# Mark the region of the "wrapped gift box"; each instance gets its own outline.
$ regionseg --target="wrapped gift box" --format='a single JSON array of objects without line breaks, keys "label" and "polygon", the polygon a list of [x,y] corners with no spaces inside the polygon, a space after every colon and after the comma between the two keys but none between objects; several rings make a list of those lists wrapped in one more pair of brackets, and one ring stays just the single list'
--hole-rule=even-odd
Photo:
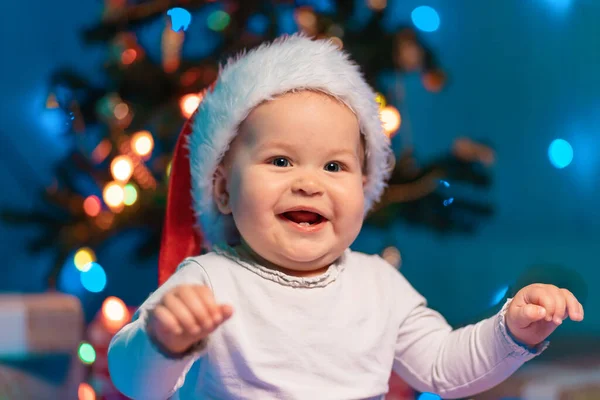
[{"label": "wrapped gift box", "polygon": [[85,374],[85,366],[79,361],[77,353],[78,347],[83,339],[84,320],[80,302],[76,297],[58,293],[25,295],[0,295],[0,399],[21,400],[68,400],[77,400],[77,389]]}]

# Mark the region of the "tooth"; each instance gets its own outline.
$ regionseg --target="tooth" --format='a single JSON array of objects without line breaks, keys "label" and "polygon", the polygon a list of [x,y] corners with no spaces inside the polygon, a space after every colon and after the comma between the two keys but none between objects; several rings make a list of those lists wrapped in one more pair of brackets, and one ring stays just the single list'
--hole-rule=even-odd
[{"label": "tooth", "polygon": [[309,226],[311,225],[307,222],[302,222],[300,223],[299,224],[299,225],[304,226]]}]

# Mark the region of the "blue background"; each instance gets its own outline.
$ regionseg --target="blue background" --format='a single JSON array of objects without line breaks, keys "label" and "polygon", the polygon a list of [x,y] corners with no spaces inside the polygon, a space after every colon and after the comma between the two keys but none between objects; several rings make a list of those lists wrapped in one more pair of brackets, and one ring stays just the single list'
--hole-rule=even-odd
[{"label": "blue background", "polygon": [[[492,142],[497,152],[493,189],[485,195],[496,204],[498,213],[473,237],[439,237],[429,232],[397,224],[389,234],[366,227],[353,248],[368,252],[380,252],[384,244],[395,243],[402,253],[404,275],[453,323],[459,324],[487,310],[496,292],[533,264],[556,264],[575,269],[585,278],[590,289],[584,323],[563,325],[559,331],[566,334],[599,334],[600,326],[599,264],[600,236],[599,132],[600,126],[600,42],[600,2],[556,0],[451,1],[432,0],[422,1],[389,1],[389,25],[410,23],[410,12],[419,5],[430,5],[438,11],[441,21],[438,31],[421,34],[451,78],[449,86],[440,94],[427,93],[416,75],[404,78],[403,124],[394,144],[409,134],[422,161],[447,151],[455,137],[464,135]],[[107,55],[105,46],[85,46],[81,39],[81,31],[99,21],[104,2],[71,0],[56,2],[32,0],[26,2],[4,1],[0,7],[0,40],[3,55],[0,69],[0,205],[34,209],[39,203],[37,190],[51,182],[51,166],[68,152],[68,143],[60,137],[62,126],[52,113],[44,109],[51,72],[68,65],[98,84],[102,83],[102,64]],[[104,293],[81,293],[88,315],[95,313],[106,295],[115,295],[136,306],[155,288],[156,276],[154,261],[138,266],[129,256],[129,248],[138,238],[133,233],[119,236],[98,252],[99,261],[107,271],[108,283]],[[2,265],[0,291],[43,292],[51,254],[26,254],[25,242],[35,234],[35,229],[0,226],[0,253]],[[573,145],[574,160],[566,169],[554,169],[547,156],[548,147],[555,138],[564,138]],[[146,32],[142,39],[158,55],[159,45],[155,33]],[[196,38],[208,49],[211,43],[200,33]]]}]

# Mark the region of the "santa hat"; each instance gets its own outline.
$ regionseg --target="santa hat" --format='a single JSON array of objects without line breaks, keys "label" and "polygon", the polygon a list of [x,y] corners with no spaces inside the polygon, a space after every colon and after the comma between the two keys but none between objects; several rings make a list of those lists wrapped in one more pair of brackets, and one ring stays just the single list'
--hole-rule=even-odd
[{"label": "santa hat", "polygon": [[364,79],[358,67],[334,42],[327,40],[314,40],[301,34],[282,37],[232,58],[221,69],[215,85],[204,96],[196,112],[185,125],[177,143],[171,169],[166,215],[159,259],[159,280],[161,284],[173,273],[184,258],[200,254],[202,244],[207,250],[216,245],[235,245],[240,239],[231,215],[221,214],[213,200],[213,177],[216,169],[237,133],[238,126],[257,105],[290,91],[313,90],[325,93],[341,101],[356,114],[365,142],[367,183],[364,190],[365,200],[365,215],[381,196],[392,168],[393,159],[389,139],[384,133],[374,92]]}]

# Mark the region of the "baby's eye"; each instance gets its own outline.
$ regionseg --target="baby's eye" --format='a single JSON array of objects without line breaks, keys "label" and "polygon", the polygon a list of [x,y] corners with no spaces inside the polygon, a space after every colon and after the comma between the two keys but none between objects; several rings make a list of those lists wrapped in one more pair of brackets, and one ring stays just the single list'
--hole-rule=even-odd
[{"label": "baby's eye", "polygon": [[342,170],[342,166],[337,162],[331,162],[327,164],[326,163],[325,169],[329,172],[338,172]]},{"label": "baby's eye", "polygon": [[274,165],[278,167],[285,167],[289,166],[289,160],[283,157],[277,157],[273,159],[272,158],[271,163]]}]

